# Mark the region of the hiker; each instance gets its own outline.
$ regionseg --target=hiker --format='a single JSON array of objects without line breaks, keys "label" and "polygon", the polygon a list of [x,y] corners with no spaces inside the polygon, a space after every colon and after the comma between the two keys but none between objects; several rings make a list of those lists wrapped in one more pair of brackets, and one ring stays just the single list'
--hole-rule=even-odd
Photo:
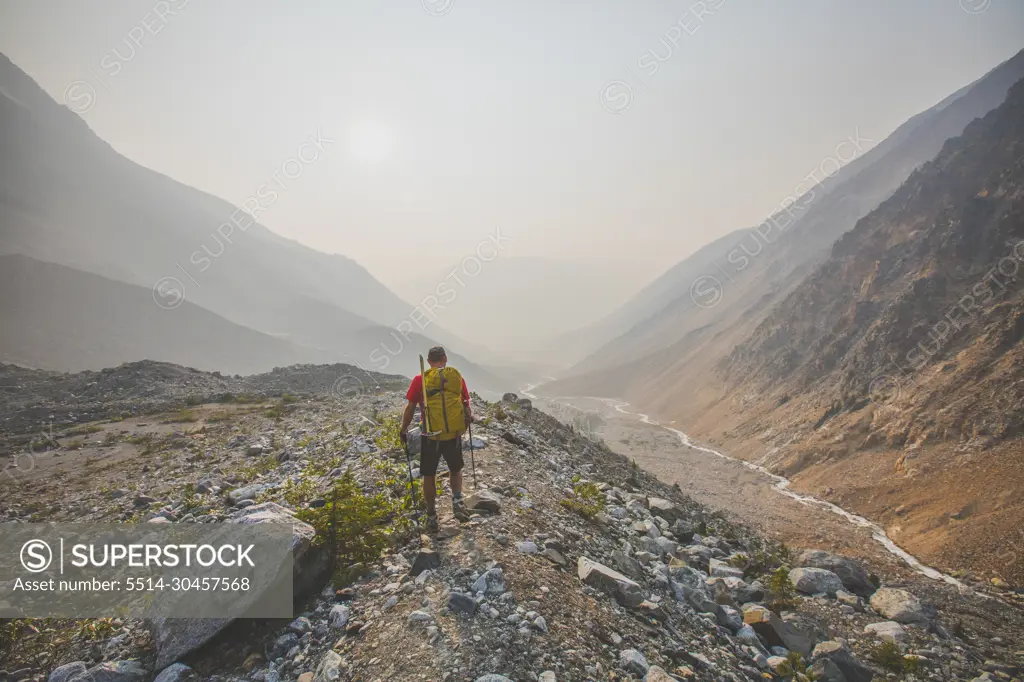
[{"label": "hiker", "polygon": [[[429,530],[438,530],[435,502],[436,492],[436,474],[439,461],[443,457],[450,471],[450,483],[452,491],[454,516],[461,522],[469,521],[470,514],[462,498],[464,461],[462,451],[462,434],[470,424],[472,418],[469,393],[465,382],[458,370],[448,366],[444,347],[436,346],[429,350],[427,358],[430,368],[412,379],[406,397],[408,402],[403,414],[400,435],[403,444],[407,444],[408,428],[412,421],[416,405],[420,405],[421,419],[421,447],[420,470],[423,477],[423,491],[427,509],[427,525]],[[427,386],[426,397],[424,402],[424,382]],[[433,432],[428,432],[427,425]]]}]

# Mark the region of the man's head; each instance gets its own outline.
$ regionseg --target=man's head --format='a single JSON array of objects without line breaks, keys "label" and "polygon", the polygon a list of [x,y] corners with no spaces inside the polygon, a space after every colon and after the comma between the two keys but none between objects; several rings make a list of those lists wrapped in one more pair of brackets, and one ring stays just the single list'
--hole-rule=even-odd
[{"label": "man's head", "polygon": [[445,367],[447,362],[447,359],[445,349],[441,346],[435,346],[428,351],[427,360],[430,366],[434,368]]}]

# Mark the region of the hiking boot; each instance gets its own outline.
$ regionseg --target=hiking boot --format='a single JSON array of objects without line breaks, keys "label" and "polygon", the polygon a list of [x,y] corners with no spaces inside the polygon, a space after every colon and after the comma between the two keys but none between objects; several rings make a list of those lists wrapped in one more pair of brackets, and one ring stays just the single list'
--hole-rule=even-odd
[{"label": "hiking boot", "polygon": [[471,516],[470,512],[463,501],[461,499],[453,502],[453,514],[458,521],[463,522],[467,522],[470,520]]},{"label": "hiking boot", "polygon": [[434,532],[438,531],[439,527],[438,521],[436,513],[434,514],[428,514],[426,518],[426,527],[429,532]]}]

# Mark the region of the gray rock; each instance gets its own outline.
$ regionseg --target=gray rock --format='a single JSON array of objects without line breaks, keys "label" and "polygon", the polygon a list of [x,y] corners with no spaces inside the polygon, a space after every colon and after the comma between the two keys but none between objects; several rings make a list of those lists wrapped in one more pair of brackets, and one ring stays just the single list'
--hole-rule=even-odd
[{"label": "gray rock", "polygon": [[646,659],[643,654],[635,649],[626,649],[621,652],[619,656],[619,667],[628,672],[642,677],[646,675],[650,667]]},{"label": "gray rock", "polygon": [[796,590],[805,594],[813,595],[822,594],[833,596],[844,587],[838,575],[828,570],[814,567],[801,567],[792,569],[789,574],[790,580]]},{"label": "gray rock", "polygon": [[340,604],[336,604],[331,609],[329,613],[328,620],[330,627],[337,629],[344,629],[349,622],[351,613],[349,607]]},{"label": "gray rock", "polygon": [[265,490],[267,486],[260,484],[254,484],[230,490],[228,494],[228,499],[232,505],[236,505],[243,501],[256,498],[259,494]]},{"label": "gray rock", "polygon": [[673,503],[666,499],[654,497],[647,497],[647,505],[652,515],[659,516],[665,519],[671,523],[674,522],[681,517],[682,511]]},{"label": "gray rock", "polygon": [[718,559],[712,558],[709,561],[709,572],[712,577],[733,577],[742,579],[744,575],[743,570],[731,566],[727,563]]},{"label": "gray rock", "polygon": [[48,677],[48,682],[65,682],[80,673],[84,673],[87,669],[86,663],[80,661],[76,661],[61,666],[53,670]]},{"label": "gray rock", "polygon": [[451,592],[448,599],[447,605],[450,610],[454,613],[460,614],[472,617],[476,614],[477,605],[476,601],[470,596],[466,594],[458,592]]},{"label": "gray rock", "polygon": [[548,670],[541,673],[538,679],[538,682],[557,682],[556,674],[552,671]]},{"label": "gray rock", "polygon": [[312,624],[308,618],[301,616],[295,619],[287,626],[289,630],[301,636],[303,634],[312,630]]},{"label": "gray rock", "polygon": [[480,677],[476,678],[475,682],[512,682],[514,681],[505,676],[497,674],[487,674]]},{"label": "gray rock", "polygon": [[298,643],[298,636],[294,633],[289,632],[280,636],[275,640],[270,653],[270,658],[273,659],[284,656],[293,647]]},{"label": "gray rock", "polygon": [[174,663],[166,668],[155,678],[154,682],[181,682],[187,679],[192,673],[192,669],[188,666],[182,663]]},{"label": "gray rock", "polygon": [[411,612],[407,618],[407,625],[414,626],[424,627],[434,622],[434,617],[429,613],[419,610]]},{"label": "gray rock", "polygon": [[83,672],[80,672],[69,678],[67,682],[142,682],[148,679],[149,675],[138,661],[133,660],[104,662]]},{"label": "gray rock", "polygon": [[799,566],[819,568],[831,571],[837,575],[846,589],[863,597],[869,597],[876,589],[875,585],[871,582],[869,574],[862,565],[851,559],[820,550],[806,550],[800,554],[796,562]]},{"label": "gray rock", "polygon": [[501,510],[501,497],[497,494],[488,490],[481,490],[466,498],[465,503],[469,510],[487,514],[499,514]]},{"label": "gray rock", "polygon": [[861,606],[860,598],[855,594],[842,590],[838,590],[835,595],[837,600],[840,604],[852,607],[856,609]]},{"label": "gray rock", "polygon": [[424,571],[436,569],[440,566],[440,558],[437,552],[432,549],[425,548],[420,550],[414,560],[410,571],[410,575],[417,576]]},{"label": "gray rock", "polygon": [[539,548],[534,542],[528,540],[516,543],[516,550],[523,554],[535,554],[539,553]]},{"label": "gray rock", "polygon": [[886,621],[867,625],[864,629],[864,634],[872,634],[883,641],[890,642],[896,644],[903,644],[907,639],[907,634],[902,625],[894,621]]},{"label": "gray rock", "polygon": [[748,604],[743,606],[744,620],[761,638],[768,647],[780,647],[797,652],[804,656],[809,656],[813,649],[815,642],[803,632],[794,624],[780,617],[763,606],[752,604]]},{"label": "gray rock", "polygon": [[611,555],[612,563],[615,569],[635,580],[640,579],[643,575],[643,568],[639,561],[629,556],[624,552],[616,550]]},{"label": "gray rock", "polygon": [[644,682],[674,682],[675,678],[671,677],[665,670],[657,666],[651,666],[648,670],[644,678]]},{"label": "gray rock", "polygon": [[628,608],[637,607],[644,599],[640,585],[618,572],[586,557],[581,556],[578,561],[578,577],[586,584],[614,597],[618,603]]},{"label": "gray rock", "polygon": [[[326,568],[326,553],[311,546],[316,533],[312,526],[299,521],[280,505],[270,502],[251,506],[227,522],[241,524],[289,524],[292,528],[291,550],[294,562],[293,590],[296,595],[304,594]],[[155,618],[146,623],[152,634],[156,649],[155,669],[162,669],[205,644],[231,623],[233,619],[207,619]],[[248,597],[255,601],[260,595],[253,594]]]},{"label": "gray rock", "polygon": [[[834,665],[838,670],[844,682],[871,682],[874,673],[870,668],[856,659],[850,651],[841,642],[825,641],[815,647],[813,654],[813,659],[816,665],[823,675],[835,680],[835,670],[832,670],[826,661]],[[816,672],[812,665],[812,672]]]},{"label": "gray rock", "polygon": [[719,624],[730,629],[731,631],[736,632],[744,625],[742,614],[734,608],[727,605],[720,605],[716,615]]},{"label": "gray rock", "polygon": [[313,682],[335,682],[341,679],[342,675],[343,660],[341,656],[333,651],[329,650],[325,654],[321,660],[314,673]]},{"label": "gray rock", "polygon": [[920,601],[912,594],[905,590],[894,588],[881,588],[871,596],[870,605],[874,610],[890,620],[900,623],[920,623],[927,622],[928,618],[924,608]]},{"label": "gray rock", "polygon": [[483,593],[489,596],[497,596],[503,594],[506,589],[502,569],[495,567],[483,573],[472,586],[473,593]]},{"label": "gray rock", "polygon": [[552,547],[548,546],[540,555],[544,557],[553,563],[563,568],[568,565],[568,561],[560,551]]}]

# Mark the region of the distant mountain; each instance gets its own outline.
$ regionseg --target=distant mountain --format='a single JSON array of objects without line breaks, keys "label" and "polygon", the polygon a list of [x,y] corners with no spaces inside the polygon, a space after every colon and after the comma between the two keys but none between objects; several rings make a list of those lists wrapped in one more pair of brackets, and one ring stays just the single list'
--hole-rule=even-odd
[{"label": "distant mountain", "polygon": [[[275,234],[229,203],[126,160],[92,132],[80,117],[56,103],[29,77],[0,54],[0,254],[20,254],[152,290],[172,300],[184,299],[230,322],[274,337],[322,361],[358,362],[370,370],[382,369],[368,357],[381,343],[397,348],[391,338],[413,327],[408,318],[413,309],[348,257],[321,253]],[[416,356],[438,341],[447,344],[455,357],[465,344],[438,325],[431,326],[430,335],[396,350],[395,362],[406,371],[416,367]],[[464,368],[495,392],[509,388],[506,381],[491,386],[494,375],[462,356]],[[230,233],[224,226],[232,220],[247,227]],[[110,365],[139,358],[134,355],[112,359]],[[171,318],[181,312],[180,308],[160,311]],[[287,355],[274,364],[287,365]]]},{"label": "distant mountain", "polygon": [[320,361],[327,355],[280,340],[230,322],[194,304],[183,302],[173,315],[154,304],[152,290],[18,255],[0,255],[0,362],[61,371],[97,370],[129,360],[156,359],[205,370],[239,375],[269,371],[272,367]]},{"label": "distant mountain", "polygon": [[[891,135],[818,186],[796,199],[797,209],[777,212],[770,220],[786,228],[771,227],[763,239],[754,228],[740,230],[705,247],[664,274],[609,318],[583,331],[595,347],[591,355],[560,375],[572,378],[550,390],[563,394],[572,391],[613,391],[619,395],[642,394],[645,400],[678,404],[678,382],[671,382],[665,370],[685,368],[687,356],[699,357],[700,364],[712,364],[729,352],[828,255],[831,245],[899,187],[916,167],[935,157],[945,140],[960,134],[967,124],[1003,103],[1008,89],[1024,75],[1024,51],[978,80],[903,124]],[[650,368],[649,372],[630,371],[627,384],[610,385],[605,374],[615,366],[637,367],[637,363]],[[652,387],[666,383],[665,389]]]},{"label": "distant mountain", "polygon": [[827,487],[843,506],[871,514],[893,528],[896,540],[912,550],[941,551],[965,565],[989,568],[1008,578],[1021,576],[1020,560],[1001,549],[1015,542],[1024,517],[1022,452],[1024,443],[1024,79],[1011,89],[1005,103],[948,142],[934,160],[913,173],[901,188],[834,245],[829,259],[804,280],[720,365],[729,399],[708,411],[729,426],[723,435],[748,454],[765,452],[763,463],[812,487]]},{"label": "distant mountain", "polygon": [[[463,269],[459,263],[446,264],[431,274],[416,278],[396,288],[408,300],[420,301],[432,294],[438,296],[441,305],[434,309],[437,321],[445,328],[458,330],[460,336],[488,347],[500,355],[495,361],[511,362],[520,361],[546,362],[560,362],[557,344],[551,343],[564,333],[602,318],[628,299],[641,284],[640,277],[635,270],[598,260],[508,256],[500,254],[476,270]],[[437,293],[444,282],[443,295]],[[455,271],[458,281],[451,276]]]},{"label": "distant mountain", "polygon": [[[763,254],[762,291],[746,290],[739,279],[734,297],[742,300],[702,309],[691,301],[693,319],[675,320],[676,343],[600,371],[560,380],[536,389],[557,395],[617,395],[700,438],[794,480],[794,485],[879,522],[901,546],[936,563],[963,566],[1017,580],[1021,575],[1019,557],[1006,551],[1024,521],[1022,450],[1024,446],[1024,159],[1024,80],[1019,80],[995,108],[943,144],[935,157],[909,173],[892,193],[836,241],[820,260],[807,256],[830,215],[836,216],[843,196],[851,207],[873,196],[959,119],[1000,94],[1008,66],[1023,71],[1020,55],[941,108],[917,119],[915,129],[903,129],[881,157],[835,188],[800,221],[773,252]],[[675,312],[669,307],[632,330],[655,335]],[[591,358],[595,360],[623,351],[609,346]]]}]

